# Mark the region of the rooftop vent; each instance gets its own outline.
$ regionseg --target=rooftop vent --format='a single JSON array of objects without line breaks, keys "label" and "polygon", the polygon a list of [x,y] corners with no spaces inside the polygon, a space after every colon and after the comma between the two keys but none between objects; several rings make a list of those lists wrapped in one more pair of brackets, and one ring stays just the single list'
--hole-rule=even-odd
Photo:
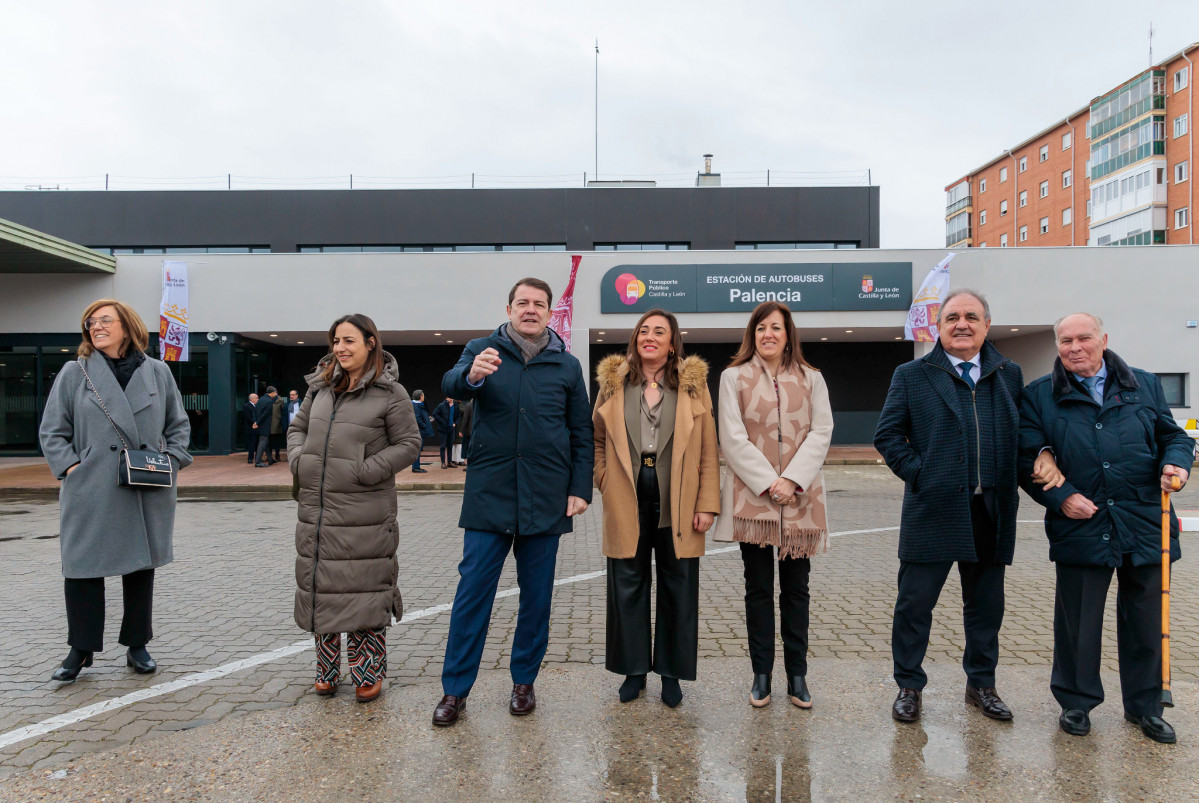
[{"label": "rooftop vent", "polygon": [[714,155],[710,154],[704,154],[704,167],[703,172],[697,174],[696,183],[696,187],[711,186],[720,186],[721,182],[720,173],[711,173],[711,162]]}]

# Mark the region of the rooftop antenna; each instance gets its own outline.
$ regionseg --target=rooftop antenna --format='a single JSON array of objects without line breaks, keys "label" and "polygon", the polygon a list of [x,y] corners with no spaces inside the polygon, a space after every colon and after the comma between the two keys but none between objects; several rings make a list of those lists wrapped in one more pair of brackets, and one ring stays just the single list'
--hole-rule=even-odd
[{"label": "rooftop antenna", "polygon": [[599,180],[598,165],[598,59],[599,51],[597,38],[595,42],[595,170],[596,180]]},{"label": "rooftop antenna", "polygon": [[1149,42],[1149,63],[1151,68],[1154,64],[1153,55],[1153,39],[1154,31],[1152,21],[1150,21],[1148,36]]}]

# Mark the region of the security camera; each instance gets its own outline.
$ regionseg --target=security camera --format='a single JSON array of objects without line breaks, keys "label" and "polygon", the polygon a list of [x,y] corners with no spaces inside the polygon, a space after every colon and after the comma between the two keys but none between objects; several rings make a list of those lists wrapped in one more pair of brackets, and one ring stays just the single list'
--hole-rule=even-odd
[{"label": "security camera", "polygon": [[217,333],[211,331],[207,333],[207,339],[211,342],[215,342],[219,337]]},{"label": "security camera", "polygon": [[224,345],[227,341],[227,337],[211,331],[205,335],[210,342],[218,342],[219,345]]}]

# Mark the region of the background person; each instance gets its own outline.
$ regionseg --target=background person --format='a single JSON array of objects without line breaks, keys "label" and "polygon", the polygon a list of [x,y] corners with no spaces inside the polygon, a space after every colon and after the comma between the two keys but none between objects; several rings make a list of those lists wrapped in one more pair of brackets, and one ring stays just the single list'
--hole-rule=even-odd
[{"label": "background person", "polygon": [[[423,390],[417,389],[412,394],[414,413],[422,441],[422,450],[424,441],[435,437],[433,425],[433,418],[429,415],[424,402],[425,395]],[[421,450],[418,451],[412,466],[412,472],[417,473],[428,473],[421,466]]]},{"label": "background person", "polygon": [[470,400],[465,400],[460,404],[461,410],[460,420],[458,426],[458,431],[461,442],[460,459],[461,464],[465,467],[469,455],[470,441],[474,418],[474,402]]},{"label": "background person", "polygon": [[[1185,485],[1194,456],[1194,441],[1175,423],[1156,375],[1127,365],[1108,345],[1099,317],[1079,312],[1060,319],[1053,327],[1059,353],[1050,374],[1033,381],[1025,390],[1021,406],[1020,440],[1022,463],[1027,467],[1045,446],[1051,448],[1066,479],[1058,488],[1024,483],[1029,494],[1046,508],[1045,526],[1056,571],[1052,692],[1062,709],[1058,724],[1067,734],[1086,735],[1090,729],[1089,711],[1104,700],[1100,671],[1103,615],[1113,570],[1118,580],[1116,613],[1120,679],[1125,718],[1139,725],[1147,738],[1166,743],[1176,742],[1175,730],[1162,718],[1161,692],[1162,632],[1161,612],[1162,574],[1160,493],[1175,475]],[[1180,558],[1177,518],[1171,510],[1171,561]]]},{"label": "background person", "polygon": [[173,530],[177,488],[169,487],[142,489],[117,485],[120,451],[126,444],[135,449],[160,449],[169,453],[174,472],[193,462],[186,450],[191,431],[178,388],[167,364],[145,355],[149,332],[136,312],[118,300],[104,299],[89,304],[82,316],[83,341],[77,349],[78,361],[65,364],[52,385],[40,429],[40,441],[51,470],[60,481],[60,541],[70,652],[51,679],[73,682],[82,667],[93,665],[93,654],[103,649],[105,577],[122,576],[124,611],[118,642],[127,647],[127,664],[140,674],[151,673],[158,667],[145,648],[151,639],[154,570],[173,561]]},{"label": "background person", "polygon": [[247,398],[247,402],[243,404],[242,411],[245,441],[247,452],[247,464],[253,464],[258,443],[257,430],[255,423],[255,408],[260,396],[256,393],[250,393]]},{"label": "background person", "polygon": [[409,396],[398,380],[398,364],[392,355],[384,351],[374,322],[363,314],[339,317],[328,330],[329,353],[306,379],[309,390],[288,433],[288,466],[299,479],[296,538],[297,553],[294,616],[297,626],[315,635],[317,655],[316,694],[335,695],[340,676],[341,633],[348,633],[348,658],[357,701],[367,702],[379,696],[386,673],[386,627],[402,617],[402,600],[398,587],[396,474],[413,460],[420,448],[420,437]]},{"label": "background person", "polygon": [[447,397],[434,410],[433,417],[439,429],[439,441],[441,464],[443,469],[456,465],[453,460],[453,448],[456,435],[456,426],[460,415],[460,411],[456,404],[455,399]]},{"label": "background person", "polygon": [[255,456],[255,467],[267,467],[278,461],[270,452],[270,443],[271,423],[275,408],[275,402],[277,398],[277,390],[272,386],[268,386],[265,393],[255,405],[255,431],[257,435],[257,444]]},{"label": "background person", "polygon": [[273,402],[270,423],[270,449],[272,456],[271,463],[278,462],[280,458],[280,450],[285,448],[285,435],[287,427],[285,420],[285,413],[287,402],[276,392],[273,396]]},{"label": "background person", "polygon": [[[657,308],[644,314],[636,325],[625,354],[606,357],[597,368],[599,391],[593,416],[595,457],[594,480],[604,497],[603,551],[607,559],[606,669],[626,676],[618,695],[623,703],[639,697],[651,669],[662,677],[661,699],[672,708],[682,702],[680,680],[695,681],[698,638],[699,558],[704,554],[706,534],[720,508],[720,479],[713,405],[707,386],[708,364],[698,357],[685,358],[675,315]],[[658,571],[656,622],[651,640],[650,597],[654,561]]]},{"label": "background person", "polygon": [[754,679],[750,694],[751,706],[763,707],[769,704],[775,654],[774,565],[777,559],[780,586],[779,609],[788,697],[797,707],[810,708],[813,702],[806,684],[810,596],[809,581],[811,556],[828,548],[826,505],[821,471],[831,440],[833,421],[826,383],[821,374],[804,359],[797,330],[788,306],[771,301],[760,304],[751,314],[740,349],[720,378],[720,439],[731,477],[725,482],[717,540],[739,541],[744,566],[746,621]]}]

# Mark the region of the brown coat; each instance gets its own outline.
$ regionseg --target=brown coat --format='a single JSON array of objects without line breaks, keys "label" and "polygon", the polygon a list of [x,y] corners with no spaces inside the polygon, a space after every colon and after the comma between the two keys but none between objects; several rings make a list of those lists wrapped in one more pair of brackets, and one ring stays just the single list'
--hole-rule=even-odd
[{"label": "brown coat", "polygon": [[[705,533],[693,530],[692,524],[695,512],[718,514],[720,510],[720,484],[716,432],[712,400],[707,385],[708,365],[699,357],[688,357],[681,363],[671,449],[670,472],[670,503],[671,525],[676,555],[681,558],[701,557],[705,551]],[[597,372],[599,391],[593,416],[595,451],[594,480],[603,497],[603,553],[608,557],[620,559],[635,557],[639,535],[639,526],[633,464],[625,420],[625,391],[629,365],[624,355],[611,355],[600,362]]]},{"label": "brown coat", "polygon": [[396,360],[386,352],[383,376],[335,397],[321,376],[321,367],[306,378],[310,389],[288,430],[288,457],[290,470],[299,478],[296,569],[295,620],[300,628],[319,635],[382,628],[403,616],[396,555],[398,535],[395,475],[413,462],[422,442],[407,391],[398,382]]}]

